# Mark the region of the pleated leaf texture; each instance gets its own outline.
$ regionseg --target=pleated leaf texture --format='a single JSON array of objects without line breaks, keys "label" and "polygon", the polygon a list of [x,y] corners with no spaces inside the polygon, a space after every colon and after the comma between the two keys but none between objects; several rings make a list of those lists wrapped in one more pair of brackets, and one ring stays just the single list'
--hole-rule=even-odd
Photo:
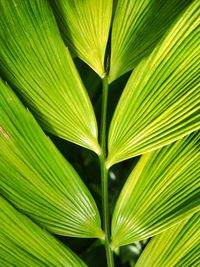
[{"label": "pleated leaf texture", "polygon": [[200,84],[200,70],[199,66],[200,54],[200,49],[199,42],[200,34],[199,29],[200,3],[198,0],[193,2],[167,34],[167,35],[148,58],[141,62],[131,75],[119,101],[110,126],[108,145],[109,153],[107,163],[108,167],[116,163],[124,160],[153,150],[168,144],[200,128],[200,117],[199,106],[200,92],[199,88]]},{"label": "pleated leaf texture", "polygon": [[110,26],[112,15],[112,0],[67,0],[69,1],[62,0],[56,0],[58,1],[51,0],[52,5],[59,25],[65,41],[70,50],[84,61],[101,77],[104,75],[104,60],[107,43],[109,34]]},{"label": "pleated leaf texture", "polygon": [[200,210],[200,155],[199,146],[200,136],[199,132],[196,132],[176,142],[161,149],[143,155],[134,169],[128,178],[123,188],[117,201],[112,220],[112,247],[114,248],[148,238],[157,234],[183,219],[188,215]]},{"label": "pleated leaf texture", "polygon": [[0,192],[19,209],[37,222],[43,227],[56,234],[79,237],[97,237],[102,238],[103,234],[100,225],[100,217],[95,203],[90,193],[74,169],[60,153],[49,138],[47,138],[32,115],[21,103],[17,98],[11,89],[0,81],[0,184]]},{"label": "pleated leaf texture", "polygon": [[60,266],[67,267],[65,266],[76,267],[87,267],[73,252],[58,241],[46,231],[42,229],[28,218],[19,212],[13,207],[0,195],[0,266],[4,266],[8,267],[10,266],[25,267],[29,266],[38,267],[54,266],[56,267]]},{"label": "pleated leaf texture", "polygon": [[44,129],[58,136],[94,151],[99,154],[99,146],[97,140],[97,129],[96,120],[93,109],[85,88],[74,65],[72,58],[61,37],[54,16],[47,0],[28,1],[18,0],[13,0],[9,1],[3,0],[0,3],[0,68],[4,77],[17,91],[26,102],[30,109],[34,113]]},{"label": "pleated leaf texture", "polygon": [[171,228],[159,235],[153,238],[149,243],[145,249],[137,262],[136,267],[172,267],[190,267],[188,266],[196,267],[200,267],[200,222],[200,213],[196,213],[193,217],[182,222]]},{"label": "pleated leaf texture", "polygon": [[118,0],[112,28],[111,45],[111,57],[109,78],[110,82],[127,72],[131,70],[140,62],[142,58],[150,54],[156,45],[171,25],[185,8],[193,1],[191,0],[184,0],[186,1],[179,0],[175,1],[171,0],[159,1],[161,0]]}]

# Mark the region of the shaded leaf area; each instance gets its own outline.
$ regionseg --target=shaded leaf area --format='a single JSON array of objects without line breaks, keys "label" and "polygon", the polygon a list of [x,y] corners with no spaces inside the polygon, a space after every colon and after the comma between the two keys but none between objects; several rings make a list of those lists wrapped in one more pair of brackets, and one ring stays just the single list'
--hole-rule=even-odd
[{"label": "shaded leaf area", "polygon": [[126,182],[119,196],[114,212],[112,222],[112,244],[113,249],[136,241],[145,239],[151,236],[155,235],[168,228],[172,225],[181,220],[186,216],[200,209],[200,168],[199,133],[197,132],[159,150],[143,155]]},{"label": "shaded leaf area", "polygon": [[29,1],[18,0],[18,1],[10,1],[2,0],[0,4],[0,69],[4,78],[12,85],[34,113],[44,129],[58,136],[99,153],[100,149],[97,140],[97,127],[94,112],[89,98],[68,50],[65,46],[60,34],[54,17],[47,0]]},{"label": "shaded leaf area", "polygon": [[41,225],[54,233],[68,236],[89,237],[97,237],[102,238],[103,234],[100,225],[100,217],[95,203],[90,193],[74,169],[63,157],[57,149],[42,131],[29,111],[25,109],[9,87],[1,81],[0,84],[0,148],[0,192],[22,211],[38,222]]},{"label": "shaded leaf area", "polygon": [[162,1],[158,0],[118,0],[112,28],[111,43],[111,55],[110,72],[109,76],[111,82],[123,74],[131,70],[145,57],[149,55],[169,28],[183,11],[193,0],[184,0],[186,1],[179,0],[175,1],[171,0]]},{"label": "shaded leaf area", "polygon": [[175,226],[167,230],[161,234],[153,238],[147,246],[143,252],[136,265],[136,267],[164,267],[189,267],[187,266],[198,267],[200,264],[200,226],[200,213],[198,212],[197,214]]},{"label": "shaded leaf area", "polygon": [[[147,241],[140,241],[142,242],[137,242],[132,244],[128,246],[121,247],[119,252],[116,254],[114,256],[115,267],[131,267],[135,266],[135,264],[145,246]],[[94,241],[92,245],[81,254],[80,255],[80,256],[86,263],[89,267],[98,267],[107,266],[104,248],[100,242],[99,240],[95,241]]]},{"label": "shaded leaf area", "polygon": [[104,57],[106,49],[109,34],[110,26],[112,15],[112,1],[102,0],[92,0],[82,1],[71,0],[67,1],[63,0],[51,0],[50,2],[52,5],[54,11],[62,34],[66,44],[73,53],[79,57],[89,65],[99,76],[103,77],[104,73]]},{"label": "shaded leaf area", "polygon": [[114,114],[109,131],[109,138],[108,143],[109,153],[107,163],[108,167],[118,162],[153,150],[168,144],[200,128],[200,117],[199,106],[200,92],[199,88],[200,74],[199,61],[200,57],[199,48],[199,24],[200,6],[199,1],[194,1],[178,21],[171,29],[167,36],[147,59],[142,62],[133,72],[124,90]]},{"label": "shaded leaf area", "polygon": [[119,165],[116,165],[111,168],[108,173],[108,176],[110,180],[109,187],[110,199],[109,203],[110,213],[111,218],[118,198],[123,187],[127,179],[131,173],[133,169],[136,165],[139,160],[139,156],[135,158],[130,160],[128,160],[124,162]]},{"label": "shaded leaf area", "polygon": [[85,63],[77,57],[74,60],[75,63],[85,87],[86,88],[92,102],[94,105],[101,92],[101,80],[99,76]]},{"label": "shaded leaf area", "polygon": [[121,260],[124,267],[126,266],[133,267],[134,267],[137,261],[145,247],[148,241],[149,240],[142,240],[144,241],[139,241],[135,242],[132,244],[126,246],[120,247],[119,252],[119,256]]},{"label": "shaded leaf area", "polygon": [[81,267],[86,266],[73,252],[52,236],[49,233],[42,229],[34,223],[27,217],[23,215],[15,209],[0,195],[0,266],[15,266],[19,267],[32,266],[39,267],[52,266],[62,266]]},{"label": "shaded leaf area", "polygon": [[81,255],[82,257],[89,267],[96,266],[94,267],[98,267],[107,266],[106,258],[105,254],[104,247],[100,242],[101,241],[97,240]]}]

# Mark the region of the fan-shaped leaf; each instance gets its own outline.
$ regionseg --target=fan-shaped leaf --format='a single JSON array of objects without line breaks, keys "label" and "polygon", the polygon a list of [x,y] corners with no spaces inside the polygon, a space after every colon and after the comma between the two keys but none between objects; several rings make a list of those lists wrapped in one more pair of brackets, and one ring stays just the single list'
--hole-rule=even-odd
[{"label": "fan-shaped leaf", "polygon": [[0,3],[0,67],[4,76],[17,90],[37,117],[44,128],[46,130],[63,138],[99,153],[99,146],[97,140],[97,129],[95,116],[88,96],[75,67],[69,52],[66,48],[62,40],[53,15],[47,0],[28,1],[18,0],[13,0],[9,1],[3,0]]},{"label": "fan-shaped leaf", "polygon": [[9,88],[0,80],[0,183],[0,192],[26,214],[28,215],[41,225],[54,233],[70,236],[89,237],[97,237],[102,238],[103,233],[100,227],[100,219],[98,211],[94,201],[91,195],[73,168],[62,156],[50,140],[46,137],[29,111],[25,109],[10,88]]},{"label": "fan-shaped leaf", "polygon": [[68,266],[73,267],[86,266],[77,256],[61,243],[56,240],[55,238],[35,224],[28,218],[16,210],[0,195],[0,266],[11,266],[24,267],[29,266],[36,267],[55,266]]},{"label": "fan-shaped leaf", "polygon": [[133,171],[130,175],[123,188],[117,202],[114,213],[112,223],[112,246],[116,247],[128,244],[138,240],[141,240],[157,234],[184,218],[189,214],[194,212],[200,209],[200,168],[199,133],[193,133],[193,134],[159,150],[143,155]]},{"label": "fan-shaped leaf", "polygon": [[192,218],[186,220],[157,236],[152,239],[145,249],[138,261],[136,267],[183,267],[187,267],[189,266],[196,267],[200,266],[200,213],[196,213]]},{"label": "fan-shaped leaf", "polygon": [[52,4],[62,33],[67,45],[73,52],[75,54],[88,64],[92,68],[102,77],[104,74],[104,57],[107,44],[112,14],[112,0],[79,0],[81,1],[71,0],[66,1],[64,0],[51,0]]},{"label": "fan-shaped leaf", "polygon": [[161,0],[118,0],[117,8],[115,13],[112,30],[111,47],[111,64],[109,77],[111,82],[123,74],[133,69],[140,61],[143,57],[149,55],[160,39],[165,34],[169,27],[180,14],[193,0],[184,0],[186,1],[179,0],[175,1],[171,0],[159,1]]},{"label": "fan-shaped leaf", "polygon": [[200,2],[197,0],[190,6],[171,30],[166,37],[155,50],[148,59],[144,60],[133,72],[125,88],[114,115],[109,132],[109,149],[108,166],[121,161],[158,148],[168,144],[200,128],[200,120],[199,103],[200,95],[199,84],[200,70],[199,66],[200,52],[199,40],[200,36],[199,25],[200,27]]}]

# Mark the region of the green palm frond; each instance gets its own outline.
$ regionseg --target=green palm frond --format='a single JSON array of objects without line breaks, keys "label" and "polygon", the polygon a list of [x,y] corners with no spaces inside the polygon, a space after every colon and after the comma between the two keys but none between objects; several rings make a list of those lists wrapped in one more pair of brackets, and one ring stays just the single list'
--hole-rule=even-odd
[{"label": "green palm frond", "polygon": [[83,84],[75,67],[70,54],[61,38],[56,22],[47,0],[27,1],[22,0],[12,1],[1,0],[0,5],[0,67],[6,80],[15,87],[18,93],[20,94],[37,117],[44,129],[58,136],[92,150],[99,154],[100,150],[97,140],[97,128],[96,121],[92,106]]},{"label": "green palm frond", "polygon": [[200,209],[200,200],[199,196],[200,192],[199,183],[200,171],[199,167],[200,163],[199,139],[199,133],[193,133],[193,134],[159,150],[148,153],[143,155],[126,182],[124,187],[121,192],[116,205],[112,221],[112,246],[117,247],[131,243],[135,241],[144,239],[157,234],[179,221],[183,219],[188,215],[195,212]]},{"label": "green palm frond", "polygon": [[23,215],[15,209],[0,195],[0,266],[8,267],[12,266],[21,267],[25,267],[29,266],[33,267],[58,266],[82,267],[86,266],[75,254],[52,236],[34,223],[27,217]]},{"label": "green palm frond", "polygon": [[111,58],[109,78],[111,82],[128,71],[132,70],[141,60],[141,59],[149,54],[153,49],[161,38],[166,32],[170,26],[177,18],[180,14],[193,0],[175,0],[177,1],[169,0],[162,1],[158,0],[118,0],[112,28],[111,47]]},{"label": "green palm frond", "polygon": [[200,266],[200,214],[199,212],[190,218],[171,228],[159,235],[153,238],[147,246],[138,261],[136,267],[184,267],[190,267],[188,266],[196,267]]},{"label": "green palm frond", "polygon": [[200,14],[200,2],[196,0],[190,6],[171,29],[166,37],[157,47],[152,54],[139,65],[133,72],[124,90],[115,112],[110,126],[108,143],[109,153],[107,164],[109,166],[121,161],[153,150],[168,144],[200,128],[200,104],[199,106],[200,92],[199,87],[200,73],[199,62],[200,58],[199,47],[199,42],[200,34],[199,30],[200,22],[199,18]]},{"label": "green palm frond", "polygon": [[[0,220],[0,267],[16,267],[61,266],[65,267],[86,266],[78,255],[90,266],[114,266],[161,267],[199,267],[200,259],[199,255],[200,243],[199,223],[200,213],[200,152],[200,64],[200,0],[36,0],[0,0]],[[136,157],[108,170],[115,164]],[[102,255],[102,244],[106,254]],[[78,254],[76,256],[68,246]],[[88,149],[81,149],[74,144]],[[60,235],[59,240],[54,235]],[[44,133],[50,133],[50,137]]]},{"label": "green palm frond", "polygon": [[100,225],[100,217],[95,203],[91,195],[72,166],[67,162],[49,139],[45,135],[29,111],[25,109],[9,87],[0,80],[0,183],[0,192],[22,211],[28,215],[44,227],[54,233],[70,236],[89,237],[97,237],[102,238],[103,234]]},{"label": "green palm frond", "polygon": [[51,0],[61,31],[62,32],[67,45],[71,49],[73,53],[79,57],[84,61],[102,77],[105,71],[104,68],[104,59],[108,38],[112,14],[112,1],[102,0],[78,0],[67,0],[69,1],[61,0],[56,0],[58,1]]}]

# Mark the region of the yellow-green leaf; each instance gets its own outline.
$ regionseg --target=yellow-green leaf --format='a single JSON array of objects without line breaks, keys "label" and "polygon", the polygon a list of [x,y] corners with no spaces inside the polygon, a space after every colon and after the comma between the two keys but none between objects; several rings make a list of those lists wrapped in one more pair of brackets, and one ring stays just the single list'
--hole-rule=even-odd
[{"label": "yellow-green leaf", "polygon": [[140,62],[142,58],[150,54],[163,35],[164,35],[170,26],[177,18],[180,14],[193,0],[167,0],[163,1],[157,0],[118,0],[112,28],[111,47],[111,63],[109,78],[111,82],[123,74],[131,70]]},{"label": "yellow-green leaf", "polygon": [[29,111],[25,109],[10,88],[0,80],[0,179],[0,193],[2,194],[18,208],[24,213],[35,220],[43,227],[54,233],[68,236],[89,237],[97,237],[102,238],[103,234],[100,225],[100,217],[95,203],[90,193],[74,169],[64,158],[51,141],[43,132]]},{"label": "yellow-green leaf", "polygon": [[69,1],[61,0],[51,1],[62,34],[67,45],[72,52],[79,57],[89,65],[98,74],[102,77],[104,74],[104,59],[108,38],[109,33],[112,14],[112,0],[67,0]]},{"label": "yellow-green leaf", "polygon": [[10,267],[9,266],[25,267],[29,266],[34,267],[59,266],[68,267],[66,266],[75,267],[82,267],[86,266],[71,250],[66,247],[47,232],[38,226],[28,218],[20,213],[15,209],[0,195],[0,266]]},{"label": "yellow-green leaf", "polygon": [[186,220],[157,236],[152,239],[145,249],[137,262],[136,267],[190,267],[200,267],[200,214],[199,212],[192,217]]},{"label": "yellow-green leaf", "polygon": [[131,243],[135,241],[142,240],[159,233],[165,230],[174,224],[183,219],[188,215],[195,212],[200,209],[200,155],[199,146],[200,136],[198,132],[190,135],[174,143],[159,150],[148,153],[142,156],[138,163],[128,178],[119,196],[114,212],[112,222],[112,246],[114,248]]},{"label": "yellow-green leaf", "polygon": [[138,65],[131,75],[120,99],[110,126],[108,143],[109,153],[107,164],[109,166],[121,161],[153,150],[168,144],[200,128],[200,89],[200,69],[199,65],[200,55],[200,48],[199,43],[200,33],[199,29],[200,23],[200,2],[196,0],[190,6],[171,29],[165,39],[161,42],[150,56]]},{"label": "yellow-green leaf", "polygon": [[94,151],[99,154],[99,146],[97,140],[97,127],[94,112],[89,98],[73,62],[72,58],[61,37],[54,17],[47,0],[28,1],[20,0],[2,0],[0,3],[0,69],[4,77],[17,91],[37,117],[37,118],[44,129],[58,136]]}]

